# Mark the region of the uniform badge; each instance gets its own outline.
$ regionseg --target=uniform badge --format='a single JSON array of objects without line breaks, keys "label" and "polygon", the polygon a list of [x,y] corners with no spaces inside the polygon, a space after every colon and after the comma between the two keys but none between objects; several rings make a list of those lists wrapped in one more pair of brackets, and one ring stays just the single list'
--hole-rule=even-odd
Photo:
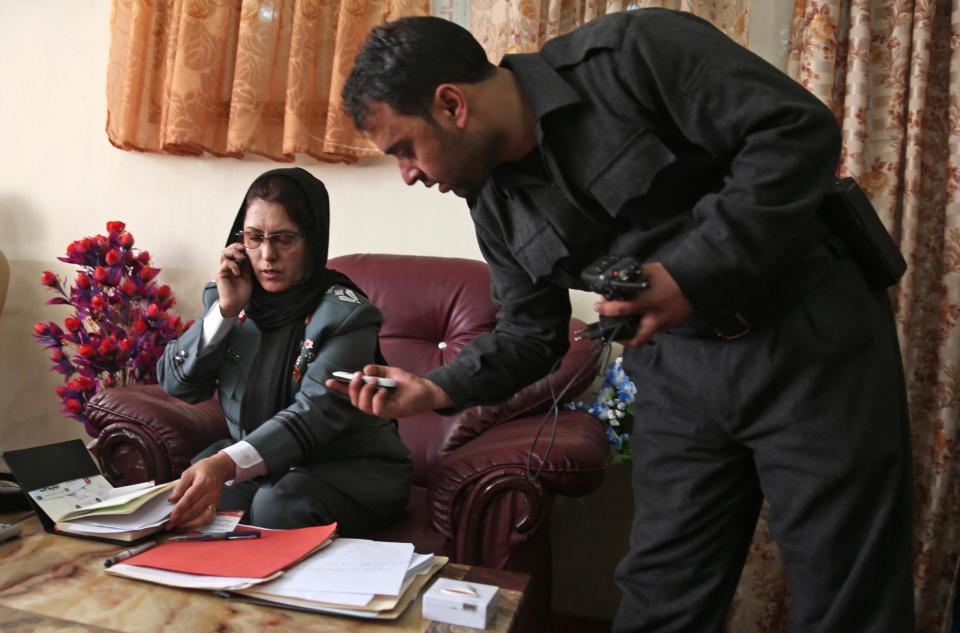
[{"label": "uniform badge", "polygon": [[361,303],[360,299],[354,291],[350,289],[336,288],[334,292],[338,299],[344,302],[357,304]]},{"label": "uniform badge", "polygon": [[313,341],[309,339],[305,339],[302,344],[300,352],[294,364],[293,371],[293,379],[295,383],[299,383],[302,379],[307,369],[307,365],[315,359],[315,354]]}]

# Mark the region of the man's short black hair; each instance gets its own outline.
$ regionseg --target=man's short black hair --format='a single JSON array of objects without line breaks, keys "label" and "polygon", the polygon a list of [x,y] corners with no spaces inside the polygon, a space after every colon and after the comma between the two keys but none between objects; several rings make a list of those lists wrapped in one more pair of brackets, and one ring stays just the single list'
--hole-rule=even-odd
[{"label": "man's short black hair", "polygon": [[485,51],[469,31],[448,20],[432,17],[408,17],[376,27],[368,35],[342,91],[345,109],[359,130],[364,130],[371,105],[375,102],[385,103],[401,114],[420,116],[432,122],[430,107],[435,86],[445,83],[477,83],[494,75],[496,68],[487,59]]}]

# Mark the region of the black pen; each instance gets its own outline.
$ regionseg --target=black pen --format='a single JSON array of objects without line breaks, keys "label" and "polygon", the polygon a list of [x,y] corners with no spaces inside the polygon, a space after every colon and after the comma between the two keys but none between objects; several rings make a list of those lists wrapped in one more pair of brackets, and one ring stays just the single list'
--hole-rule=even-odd
[{"label": "black pen", "polygon": [[139,546],[124,550],[108,558],[104,562],[104,566],[109,567],[115,564],[128,559],[132,557],[148,550],[158,544],[154,541],[150,541]]},{"label": "black pen", "polygon": [[259,531],[234,531],[232,532],[216,532],[172,537],[168,541],[175,542],[207,541],[226,540],[253,539],[260,538],[261,534]]}]

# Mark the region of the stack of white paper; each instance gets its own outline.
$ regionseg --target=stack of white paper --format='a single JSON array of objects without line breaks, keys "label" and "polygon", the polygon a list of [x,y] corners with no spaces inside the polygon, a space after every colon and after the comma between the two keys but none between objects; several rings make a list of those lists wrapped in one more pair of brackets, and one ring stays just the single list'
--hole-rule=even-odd
[{"label": "stack of white paper", "polygon": [[273,578],[277,577],[283,572],[278,572],[266,578],[247,578],[231,576],[209,576],[170,571],[148,567],[119,563],[107,569],[108,573],[125,577],[169,586],[192,589],[214,590],[233,590],[251,586],[255,584],[268,581]]},{"label": "stack of white paper", "polygon": [[448,559],[430,554],[415,554],[413,544],[342,538],[289,569],[277,579],[235,592],[254,601],[313,611],[380,619],[397,617],[414,598],[429,578],[444,565]]},{"label": "stack of white paper", "polygon": [[413,544],[339,538],[287,568],[264,578],[209,576],[158,569],[122,563],[111,566],[107,573],[170,586],[215,591],[226,597],[234,597],[258,603],[310,611],[380,619],[393,619],[399,616],[416,597],[432,576],[446,564],[448,558],[425,554],[415,554]]}]

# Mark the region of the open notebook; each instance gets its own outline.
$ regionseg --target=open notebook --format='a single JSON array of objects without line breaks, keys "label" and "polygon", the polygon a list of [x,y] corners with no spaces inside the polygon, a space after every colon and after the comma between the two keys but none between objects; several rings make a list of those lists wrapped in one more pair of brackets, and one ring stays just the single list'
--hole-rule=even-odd
[{"label": "open notebook", "polygon": [[166,500],[176,481],[155,485],[152,481],[119,488],[115,488],[101,475],[88,451],[79,439],[66,442],[4,452],[4,458],[34,507],[45,531],[119,542],[130,542],[162,530],[174,506]]}]

